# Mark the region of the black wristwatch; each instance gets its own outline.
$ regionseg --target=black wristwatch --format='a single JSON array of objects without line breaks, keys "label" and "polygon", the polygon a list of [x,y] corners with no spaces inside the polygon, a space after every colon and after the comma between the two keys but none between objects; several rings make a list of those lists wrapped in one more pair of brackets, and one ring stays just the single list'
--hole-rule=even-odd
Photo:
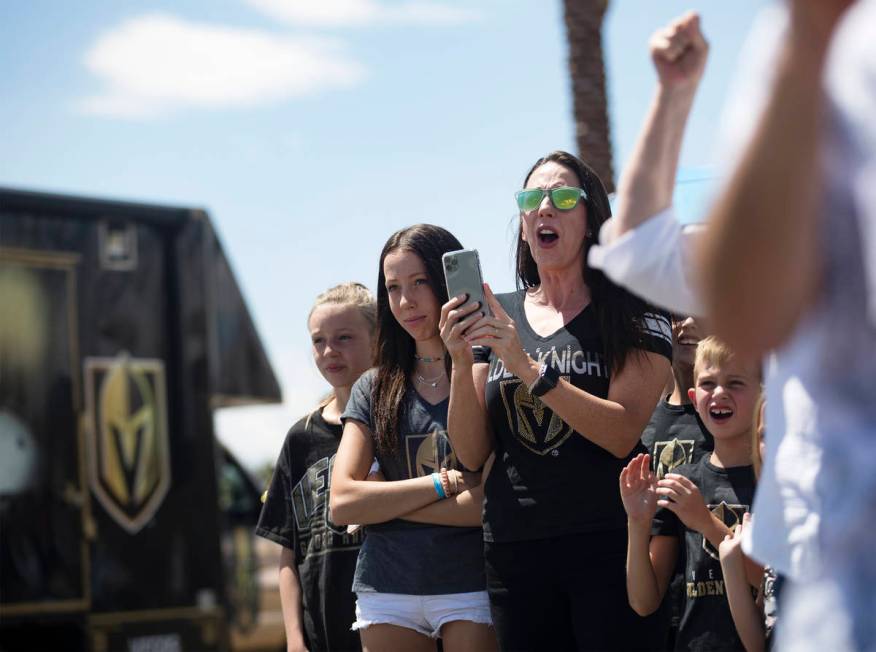
[{"label": "black wristwatch", "polygon": [[559,377],[559,372],[553,367],[547,364],[544,360],[540,366],[537,379],[529,386],[529,391],[532,396],[540,397],[556,387]]}]

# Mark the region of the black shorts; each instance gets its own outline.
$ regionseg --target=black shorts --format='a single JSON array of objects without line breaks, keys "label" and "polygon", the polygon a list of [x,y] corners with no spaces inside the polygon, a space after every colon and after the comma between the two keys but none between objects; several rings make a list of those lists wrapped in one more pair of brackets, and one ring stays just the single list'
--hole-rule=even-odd
[{"label": "black shorts", "polygon": [[485,544],[485,567],[493,621],[502,650],[645,650],[661,647],[662,641],[656,641],[658,628],[654,617],[641,618],[628,605],[625,572],[627,534],[625,530],[572,535],[539,540]]}]

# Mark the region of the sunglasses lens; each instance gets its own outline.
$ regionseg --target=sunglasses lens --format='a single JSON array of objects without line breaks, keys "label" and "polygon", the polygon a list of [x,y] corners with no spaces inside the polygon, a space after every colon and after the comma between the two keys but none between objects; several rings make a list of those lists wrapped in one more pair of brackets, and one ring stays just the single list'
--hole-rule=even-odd
[{"label": "sunglasses lens", "polygon": [[568,187],[561,187],[551,191],[551,199],[555,207],[560,210],[571,210],[576,206],[581,195],[580,190],[576,188]]},{"label": "sunglasses lens", "polygon": [[536,209],[540,204],[544,196],[544,192],[540,189],[531,189],[527,190],[519,191],[516,196],[519,209],[523,212],[529,212]]}]

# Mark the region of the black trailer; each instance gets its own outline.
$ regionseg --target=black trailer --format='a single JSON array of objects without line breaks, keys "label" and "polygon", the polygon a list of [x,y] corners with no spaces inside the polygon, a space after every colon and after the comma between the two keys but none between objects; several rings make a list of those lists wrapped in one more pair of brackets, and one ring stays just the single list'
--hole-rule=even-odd
[{"label": "black trailer", "polygon": [[259,509],[258,490],[214,437],[212,410],[221,406],[281,401],[280,389],[221,245],[205,211],[0,189],[0,650],[225,650],[228,646],[230,625],[251,620],[255,586],[249,576],[249,532]]}]

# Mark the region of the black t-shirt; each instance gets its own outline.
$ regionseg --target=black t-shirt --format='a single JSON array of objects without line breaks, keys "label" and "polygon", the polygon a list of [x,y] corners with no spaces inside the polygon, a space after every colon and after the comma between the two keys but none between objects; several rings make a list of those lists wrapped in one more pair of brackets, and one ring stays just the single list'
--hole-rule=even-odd
[{"label": "black t-shirt", "polygon": [[[456,527],[416,523],[395,519],[390,521],[366,526],[367,535],[360,551],[353,586],[354,591],[425,595],[450,594],[485,590],[482,531],[480,527]],[[446,435],[448,398],[435,405],[427,403],[409,383],[404,399],[399,422],[398,443],[394,454],[386,455],[379,451],[375,437],[373,446],[383,474],[388,482],[430,475],[441,468],[462,469]],[[342,420],[353,419],[367,425],[374,432],[372,417],[372,390],[376,372],[372,370],[363,375],[354,385]]]},{"label": "black t-shirt", "polygon": [[641,439],[643,445],[651,456],[652,469],[660,480],[668,472],[681,465],[695,463],[706,453],[713,451],[713,437],[707,430],[697,414],[693,404],[674,405],[663,400],[656,407],[648,424],[643,431]]},{"label": "black t-shirt", "polygon": [[[641,438],[642,444],[651,456],[651,467],[659,479],[681,465],[695,463],[713,450],[713,437],[707,430],[698,415],[693,404],[674,405],[663,399],[655,409],[648,424],[643,431]],[[661,608],[661,613],[668,617],[665,624],[677,629],[682,614],[684,602],[684,565],[680,555],[675,571]]]},{"label": "black t-shirt", "polygon": [[315,411],[292,426],[285,439],[256,529],[257,534],[294,551],[301,587],[304,633],[310,650],[357,650],[361,648],[358,633],[350,630],[355,618],[355,602],[351,587],[358,552],[363,536],[362,531],[347,535],[346,528],[331,522],[328,506],[331,472],[343,428],[325,421],[320,411]]},{"label": "black t-shirt", "polygon": [[[660,508],[655,516],[651,534],[677,537],[684,562],[684,606],[676,641],[676,650],[744,650],[734,625],[726,595],[718,551],[702,534],[685,526],[670,509]],[[709,510],[731,528],[740,523],[745,512],[750,510],[755,488],[755,478],[752,466],[720,468],[711,464],[705,455],[697,464],[678,466],[673,472],[688,478],[698,487]]]},{"label": "black t-shirt", "polygon": [[[526,384],[509,372],[488,347],[475,347],[475,362],[490,362],[485,392],[489,417],[496,440],[496,460],[485,484],[484,521],[484,539],[495,542],[531,540],[577,533],[622,529],[626,527],[626,517],[617,487],[619,474],[629,458],[619,459],[576,432],[538,398],[531,395]],[[524,312],[524,291],[498,295],[498,300],[516,324],[518,336],[525,351],[535,360],[548,362],[569,382],[595,396],[607,398],[611,375],[603,357],[603,347],[594,310],[589,304],[564,327],[546,338],[536,334],[529,325]],[[647,313],[642,324],[645,349],[671,358],[671,331],[668,317],[659,313]]]}]

